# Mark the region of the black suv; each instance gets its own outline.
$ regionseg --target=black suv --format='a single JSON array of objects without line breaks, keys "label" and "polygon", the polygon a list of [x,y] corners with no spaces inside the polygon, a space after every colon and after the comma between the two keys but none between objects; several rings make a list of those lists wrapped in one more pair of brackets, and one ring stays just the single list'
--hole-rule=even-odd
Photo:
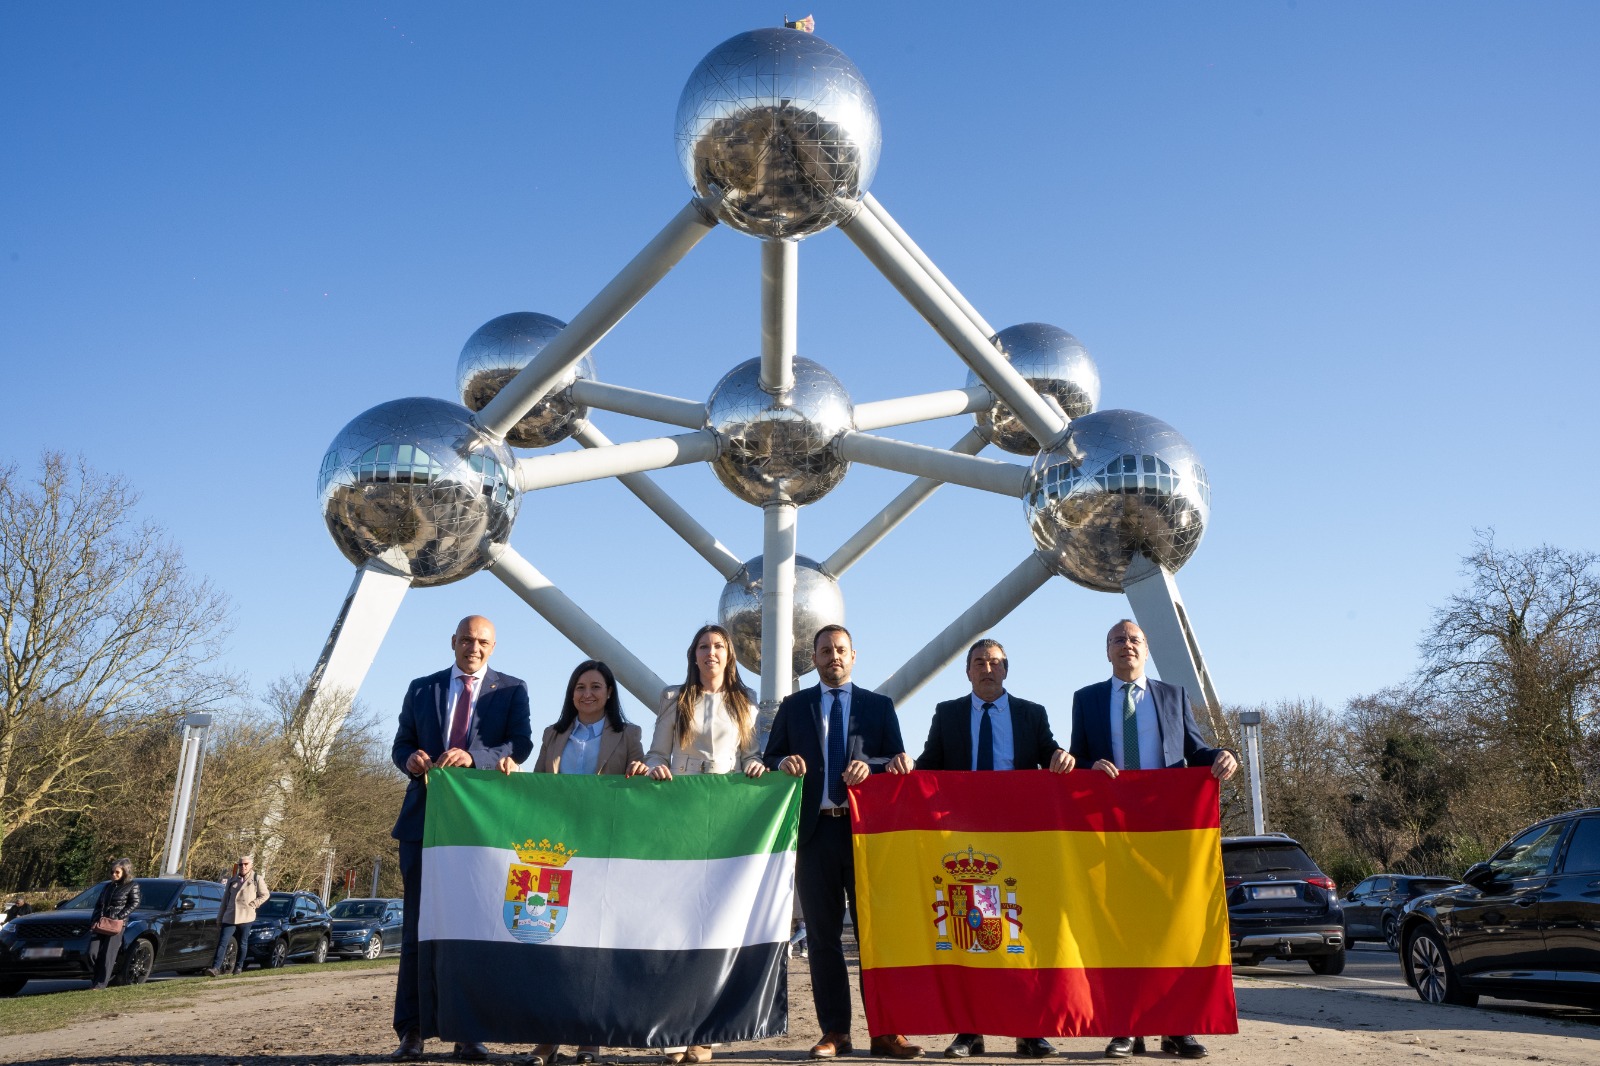
[{"label": "black suv", "polygon": [[1399,916],[1406,904],[1420,896],[1447,888],[1458,883],[1454,878],[1432,875],[1379,874],[1363,880],[1343,898],[1346,944],[1350,945],[1362,940],[1383,941],[1390,950],[1399,950]]},{"label": "black suv", "polygon": [[1481,993],[1515,999],[1600,1006],[1600,807],[1569,812],[1540,821],[1517,835],[1486,862],[1469,867],[1459,885],[1419,898],[1404,911],[1401,918],[1402,968],[1406,980],[1426,1002],[1474,1005]]},{"label": "black suv", "polygon": [[378,958],[386,949],[400,949],[403,919],[403,901],[399,899],[371,898],[348,898],[335,904],[329,913],[332,920],[332,952],[341,957]]},{"label": "black suv", "polygon": [[1256,965],[1268,957],[1306,960],[1314,973],[1329,975],[1341,973],[1346,961],[1343,917],[1333,880],[1324,875],[1295,840],[1280,834],[1224,838],[1221,845],[1229,916],[1231,946],[1234,964]]},{"label": "black suv", "polygon": [[[141,984],[154,973],[167,971],[198,972],[211,964],[217,943],[223,891],[217,882],[161,878],[137,878],[142,903],[129,917],[123,932],[113,984]],[[59,908],[13,919],[0,928],[0,995],[15,995],[31,979],[85,980],[93,976],[87,954],[91,913],[106,882],[99,883],[64,902]]]},{"label": "black suv", "polygon": [[324,962],[331,947],[331,919],[320,897],[308,892],[274,892],[258,908],[248,934],[247,960],[265,968],[280,968],[291,958],[307,958],[316,963]]}]

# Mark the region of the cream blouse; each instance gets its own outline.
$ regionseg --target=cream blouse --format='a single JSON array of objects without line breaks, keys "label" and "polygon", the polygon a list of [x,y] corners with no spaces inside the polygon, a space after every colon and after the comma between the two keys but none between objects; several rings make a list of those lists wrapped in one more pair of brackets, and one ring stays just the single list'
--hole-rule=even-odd
[{"label": "cream blouse", "polygon": [[[680,688],[675,686],[667,690],[657,717],[652,743],[644,761],[651,767],[666,765],[675,774],[724,773],[742,772],[751,762],[761,762],[761,752],[757,744],[753,721],[751,741],[747,747],[740,748],[737,724],[725,708],[722,693],[704,693],[693,718],[691,735],[685,743],[679,744],[676,739],[677,699]],[[757,713],[755,693],[746,689],[753,719]]]}]

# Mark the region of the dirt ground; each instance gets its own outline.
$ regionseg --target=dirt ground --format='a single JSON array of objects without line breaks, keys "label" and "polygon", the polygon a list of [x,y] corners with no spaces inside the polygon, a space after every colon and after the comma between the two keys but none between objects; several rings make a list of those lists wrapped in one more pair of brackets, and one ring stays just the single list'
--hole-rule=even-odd
[{"label": "dirt ground", "polygon": [[[390,1026],[395,967],[341,971],[337,965],[298,966],[279,972],[197,983],[195,1003],[157,1013],[128,1014],[54,1031],[0,1039],[0,1062],[98,1066],[117,1064],[188,1064],[262,1066],[295,1063],[352,1063],[382,1061],[396,1045]],[[1240,1034],[1205,1038],[1214,1060],[1250,1066],[1384,1066],[1446,1062],[1459,1066],[1524,1061],[1583,1066],[1600,1062],[1600,1028],[1559,1021],[1465,1008],[1427,1006],[1419,1002],[1251,978],[1238,981]],[[817,1036],[805,965],[796,959],[790,975],[791,1036],[717,1048],[716,1059],[749,1064],[801,1062]],[[1100,1061],[1103,1039],[1055,1039],[1059,1060]],[[1016,1062],[1009,1040],[997,1039],[977,1062]],[[644,1052],[607,1052],[604,1061],[642,1066],[658,1058]],[[518,1061],[529,1049],[524,1046],[490,1045],[498,1062]],[[935,1059],[948,1041],[948,1033],[917,1038]],[[429,1041],[430,1059],[447,1060],[450,1045]],[[861,1050],[867,1042],[858,999],[855,1037]]]}]

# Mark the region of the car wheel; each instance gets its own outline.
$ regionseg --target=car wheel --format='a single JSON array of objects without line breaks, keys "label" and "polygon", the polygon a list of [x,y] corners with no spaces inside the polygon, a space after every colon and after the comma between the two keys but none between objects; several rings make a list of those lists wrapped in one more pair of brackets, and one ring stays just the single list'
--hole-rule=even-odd
[{"label": "car wheel", "polygon": [[1346,951],[1342,947],[1335,954],[1309,957],[1307,961],[1313,973],[1326,976],[1338,975],[1345,969],[1346,961]]},{"label": "car wheel", "polygon": [[1431,928],[1422,927],[1410,939],[1408,954],[1409,962],[1418,996],[1428,1003],[1473,1006],[1478,1002],[1478,996],[1463,990],[1441,939]]},{"label": "car wheel", "polygon": [[0,997],[12,997],[17,995],[27,983],[27,978],[9,977],[0,979]]},{"label": "car wheel", "polygon": [[310,960],[314,963],[319,964],[326,962],[330,945],[328,937],[324,936],[319,938],[317,945]]},{"label": "car wheel", "polygon": [[370,938],[362,954],[362,957],[369,960],[377,959],[381,956],[383,948],[383,942],[381,934],[374,933]]},{"label": "car wheel", "polygon": [[116,983],[123,985],[136,985],[145,983],[152,973],[155,954],[155,949],[151,941],[141,938],[130,947],[125,949],[124,960],[120,968],[120,976]]},{"label": "car wheel", "polygon": [[1383,919],[1382,928],[1385,942],[1389,950],[1399,952],[1399,925],[1397,917],[1393,914],[1386,914]]},{"label": "car wheel", "polygon": [[273,943],[268,960],[264,963],[264,968],[281,968],[286,964],[288,954],[286,941],[280,938]]}]

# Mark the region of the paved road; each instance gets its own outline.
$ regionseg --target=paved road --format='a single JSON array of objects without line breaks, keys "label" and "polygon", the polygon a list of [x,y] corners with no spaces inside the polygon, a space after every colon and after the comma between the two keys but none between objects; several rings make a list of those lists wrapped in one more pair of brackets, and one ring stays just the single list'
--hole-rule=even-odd
[{"label": "paved road", "polygon": [[[1362,943],[1349,950],[1345,970],[1338,976],[1313,975],[1306,963],[1269,960],[1255,967],[1238,966],[1234,968],[1236,983],[1254,978],[1269,978],[1311,987],[1328,987],[1353,992],[1414,1001],[1418,996],[1405,982],[1396,954],[1378,945]],[[1565,1020],[1600,1026],[1600,1008],[1581,1008],[1484,997],[1480,1002],[1482,1009]]]}]

